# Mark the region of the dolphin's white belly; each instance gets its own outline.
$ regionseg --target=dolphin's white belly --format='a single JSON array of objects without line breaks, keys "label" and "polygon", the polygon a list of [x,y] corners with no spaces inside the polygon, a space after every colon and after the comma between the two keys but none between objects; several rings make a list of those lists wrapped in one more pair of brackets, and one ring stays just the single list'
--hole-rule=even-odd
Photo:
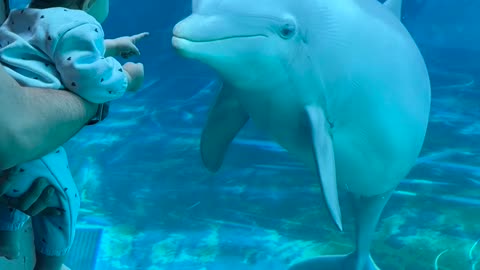
[{"label": "dolphin's white belly", "polygon": [[[391,140],[393,136],[383,136],[379,134],[371,134],[372,129],[367,123],[363,126],[354,121],[352,126],[340,124],[334,126],[331,131],[334,148],[338,188],[362,195],[369,196],[383,193],[396,187],[400,179],[407,173],[414,162],[417,154],[415,151],[407,151],[404,156],[398,156],[392,159],[390,155],[395,155],[392,149],[386,149],[378,148],[394,143],[401,144],[402,142],[385,141],[381,143],[377,140]],[[255,99],[242,99],[242,104],[249,114],[252,120],[257,127],[265,131],[278,143],[290,153],[301,161],[313,172],[315,171],[312,144],[306,120],[302,112],[302,105],[294,103],[294,99],[289,98],[279,99],[273,99],[256,95]]]}]

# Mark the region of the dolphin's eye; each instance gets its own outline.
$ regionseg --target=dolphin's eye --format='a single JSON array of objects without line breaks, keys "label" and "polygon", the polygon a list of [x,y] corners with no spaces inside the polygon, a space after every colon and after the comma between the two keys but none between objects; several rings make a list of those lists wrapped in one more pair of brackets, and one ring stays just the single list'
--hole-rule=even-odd
[{"label": "dolphin's eye", "polygon": [[294,24],[287,23],[289,24],[284,24],[281,28],[279,33],[282,38],[287,39],[291,38],[295,33],[296,29],[296,28]]}]

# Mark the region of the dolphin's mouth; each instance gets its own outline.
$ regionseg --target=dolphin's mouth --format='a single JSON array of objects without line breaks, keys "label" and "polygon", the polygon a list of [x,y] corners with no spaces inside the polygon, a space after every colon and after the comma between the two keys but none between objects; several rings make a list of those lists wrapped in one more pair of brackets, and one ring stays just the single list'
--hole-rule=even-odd
[{"label": "dolphin's mouth", "polygon": [[267,36],[262,34],[253,34],[249,35],[236,35],[220,37],[210,37],[198,38],[188,37],[180,35],[172,35],[172,45],[176,50],[182,52],[195,51],[199,51],[206,49],[202,46],[208,46],[216,44],[221,44],[221,42],[238,40],[241,39],[250,39],[263,38],[267,38]]},{"label": "dolphin's mouth", "polygon": [[262,34],[252,34],[238,35],[221,37],[209,38],[201,38],[187,37],[179,35],[174,34],[173,37],[174,39],[181,40],[193,43],[202,43],[215,42],[229,40],[234,39],[253,38],[262,37],[266,38],[269,36]]}]

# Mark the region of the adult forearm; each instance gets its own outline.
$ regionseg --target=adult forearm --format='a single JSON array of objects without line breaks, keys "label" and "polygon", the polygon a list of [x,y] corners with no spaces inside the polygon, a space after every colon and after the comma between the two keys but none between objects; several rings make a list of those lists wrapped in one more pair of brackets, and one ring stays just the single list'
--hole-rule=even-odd
[{"label": "adult forearm", "polygon": [[89,119],[93,118],[98,105],[92,104],[69,92],[65,91],[27,88],[20,87],[17,83],[0,68],[0,111],[0,170],[8,168],[20,163],[41,157],[64,143],[79,131]]}]

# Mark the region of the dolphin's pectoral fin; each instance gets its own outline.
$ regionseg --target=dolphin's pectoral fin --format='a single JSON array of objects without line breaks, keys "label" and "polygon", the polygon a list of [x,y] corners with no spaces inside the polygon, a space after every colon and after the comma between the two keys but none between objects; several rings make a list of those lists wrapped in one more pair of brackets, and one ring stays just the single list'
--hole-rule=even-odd
[{"label": "dolphin's pectoral fin", "polygon": [[395,15],[398,19],[401,19],[402,4],[402,0],[388,0],[384,2],[384,6],[388,7]]},{"label": "dolphin's pectoral fin", "polygon": [[334,153],[332,139],[327,128],[328,124],[324,112],[320,107],[314,106],[308,106],[305,108],[308,119],[307,122],[310,126],[313,150],[317,171],[321,184],[323,195],[328,209],[337,227],[342,231],[341,212],[338,196],[336,177],[336,173]]},{"label": "dolphin's pectoral fin", "polygon": [[218,171],[221,166],[228,147],[237,134],[249,119],[249,115],[243,109],[238,101],[232,93],[232,90],[230,86],[224,84],[224,85],[217,98],[215,103],[209,113],[206,125],[202,133],[200,149],[202,160],[206,168],[211,171],[214,172]]}]

